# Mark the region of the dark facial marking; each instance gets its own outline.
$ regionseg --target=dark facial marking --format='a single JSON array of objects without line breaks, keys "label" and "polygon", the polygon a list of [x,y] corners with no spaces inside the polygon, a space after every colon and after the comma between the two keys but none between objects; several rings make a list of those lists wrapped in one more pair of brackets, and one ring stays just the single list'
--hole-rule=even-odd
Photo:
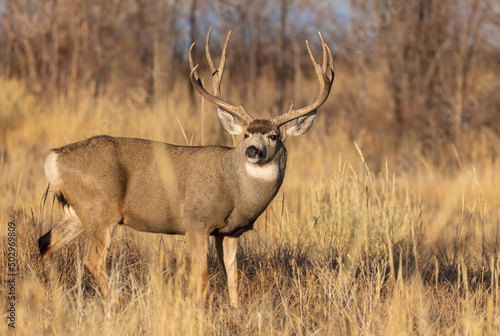
[{"label": "dark facial marking", "polygon": [[275,126],[270,120],[262,119],[258,119],[254,120],[248,125],[247,130],[248,132],[253,134],[255,133],[259,133],[264,134],[274,130],[274,131],[278,132],[277,128]]}]

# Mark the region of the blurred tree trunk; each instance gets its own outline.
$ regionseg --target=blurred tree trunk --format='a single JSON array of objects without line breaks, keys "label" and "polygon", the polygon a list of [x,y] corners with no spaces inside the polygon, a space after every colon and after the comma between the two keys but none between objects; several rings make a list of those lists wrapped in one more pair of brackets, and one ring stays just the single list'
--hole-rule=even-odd
[{"label": "blurred tree trunk", "polygon": [[6,13],[2,16],[2,24],[4,32],[6,38],[5,45],[5,56],[3,60],[3,73],[6,78],[12,78],[13,58],[13,51],[14,47],[13,42],[13,37],[12,20],[11,16]]},{"label": "blurred tree trunk", "polygon": [[251,47],[252,42],[248,43],[246,39],[252,39],[252,34],[253,30],[251,26],[251,18],[248,17],[251,12],[253,4],[249,5],[247,2],[243,2],[236,5],[235,8],[239,25],[239,29],[235,33],[240,36],[238,45],[233,47],[237,49],[237,53],[238,57],[234,59],[235,63],[237,64],[238,72],[245,80],[240,81],[239,94],[239,103],[243,106],[248,106],[247,102],[249,97],[249,66],[247,65],[250,61],[252,52]]},{"label": "blurred tree trunk", "polygon": [[78,65],[80,50],[80,29],[72,29],[71,34],[73,45],[72,53],[71,58],[70,69],[69,82],[67,86],[69,88],[69,92],[74,93],[77,89],[77,83],[78,71],[79,63]]},{"label": "blurred tree trunk", "polygon": [[57,13],[58,9],[57,10],[58,3],[53,3],[53,10],[51,13],[52,20],[50,30],[50,34],[51,44],[50,52],[51,76],[50,82],[54,89],[56,89],[59,87],[58,83],[60,74],[59,73],[59,49],[60,43],[59,30],[58,17]]},{"label": "blurred tree trunk", "polygon": [[3,62],[3,67],[2,72],[5,77],[10,79],[12,76],[12,48],[13,50],[12,40],[10,36],[6,39],[5,52],[5,56]]},{"label": "blurred tree trunk", "polygon": [[[351,31],[351,43],[354,47],[351,52],[352,62],[356,65],[352,67],[356,80],[358,89],[354,92],[355,96],[354,102],[357,113],[365,115],[370,112],[367,110],[367,99],[368,95],[367,80],[367,52],[368,46],[366,40],[370,37],[362,36],[360,35],[365,33],[361,32],[359,26],[353,31]],[[364,1],[358,0],[351,0],[351,14],[350,18],[352,22],[359,23],[369,22],[371,14],[368,8],[368,4]],[[364,28],[365,24],[356,24]]]},{"label": "blurred tree trunk", "polygon": [[288,0],[281,0],[280,7],[280,16],[279,35],[277,55],[276,78],[276,82],[275,93],[276,97],[275,101],[275,105],[277,109],[277,114],[283,113],[284,105],[284,99],[286,87],[285,57],[286,34],[286,30],[288,11]]},{"label": "blurred tree trunk", "polygon": [[[196,41],[196,13],[198,0],[191,0],[191,3],[189,11],[190,34],[190,43],[192,43]],[[196,93],[194,87],[191,85],[189,85],[190,94],[192,103],[196,101]]]},{"label": "blurred tree trunk", "polygon": [[294,79],[294,100],[299,104],[297,105],[302,105],[302,75],[301,62],[302,58],[299,43],[297,40],[297,34],[292,34],[291,38],[293,50],[293,57]]},{"label": "blurred tree trunk", "polygon": [[253,31],[252,37],[250,45],[249,56],[249,87],[248,98],[255,106],[257,99],[258,71],[258,56],[260,52],[259,43],[261,36],[261,20],[263,8],[263,0],[256,0],[254,6],[252,25]]},{"label": "blurred tree trunk", "polygon": [[141,28],[141,32],[140,37],[141,41],[140,58],[142,66],[144,70],[144,82],[143,86],[146,92],[146,103],[153,104],[155,93],[155,57],[156,59],[155,50],[155,33],[151,34],[150,23],[150,8],[152,4],[147,2],[147,0],[135,0],[138,7],[138,15],[139,25]]},{"label": "blurred tree trunk", "polygon": [[[19,38],[24,51],[25,61],[21,60],[20,61],[21,64],[25,64],[27,69],[29,88],[37,92],[40,90],[40,85],[36,68],[36,63],[32,46],[29,38],[29,34],[24,35],[26,36],[20,35]],[[21,10],[17,2],[12,0],[7,2],[7,6],[11,13],[15,15],[19,21],[21,28],[26,26],[25,30],[32,29],[36,29],[36,27],[32,28],[28,18],[24,14]],[[22,31],[18,33],[22,33]]]},{"label": "blurred tree trunk", "polygon": [[479,39],[478,33],[481,22],[485,20],[485,7],[481,7],[479,0],[471,0],[465,14],[462,8],[455,8],[455,34],[454,39],[459,43],[456,54],[458,70],[456,76],[455,111],[455,141],[459,142],[461,137],[462,125],[464,118],[464,102],[468,84],[470,67],[474,56]]}]

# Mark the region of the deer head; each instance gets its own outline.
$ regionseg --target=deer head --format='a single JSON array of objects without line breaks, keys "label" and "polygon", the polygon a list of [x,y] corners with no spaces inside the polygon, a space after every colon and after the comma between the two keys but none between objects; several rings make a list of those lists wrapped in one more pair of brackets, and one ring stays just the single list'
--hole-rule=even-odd
[{"label": "deer head", "polygon": [[318,109],[328,98],[334,78],[333,59],[330,49],[324,42],[322,36],[319,32],[322,48],[322,66],[318,64],[313,55],[308,42],[306,41],[307,49],[315,70],[320,86],[318,97],[314,103],[299,109],[294,109],[293,101],[287,112],[273,119],[255,119],[241,106],[234,106],[221,98],[221,86],[226,58],[227,47],[233,28],[227,34],[218,68],[216,68],[212,59],[209,46],[212,27],[211,26],[207,34],[205,46],[206,56],[212,74],[214,95],[210,94],[204,87],[197,72],[198,65],[193,64],[192,53],[195,43],[192,44],[189,50],[189,61],[191,69],[190,76],[191,82],[204,99],[216,105],[220,122],[225,131],[233,135],[244,135],[243,139],[238,146],[244,148],[245,155],[249,163],[253,164],[264,165],[271,161],[288,136],[298,136],[307,132],[312,126]]}]

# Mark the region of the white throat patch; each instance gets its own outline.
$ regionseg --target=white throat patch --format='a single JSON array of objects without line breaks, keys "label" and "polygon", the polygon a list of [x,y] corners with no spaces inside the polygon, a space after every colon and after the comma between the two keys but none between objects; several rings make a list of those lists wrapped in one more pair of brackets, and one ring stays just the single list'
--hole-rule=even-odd
[{"label": "white throat patch", "polygon": [[279,175],[279,165],[276,163],[270,164],[263,166],[259,166],[255,164],[249,163],[251,162],[246,162],[246,171],[251,177],[268,181],[272,181],[277,179]]}]

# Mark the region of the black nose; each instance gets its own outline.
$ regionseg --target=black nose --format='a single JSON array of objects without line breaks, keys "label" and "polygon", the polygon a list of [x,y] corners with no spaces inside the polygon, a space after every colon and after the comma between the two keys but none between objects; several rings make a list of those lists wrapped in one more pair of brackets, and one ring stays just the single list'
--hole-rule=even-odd
[{"label": "black nose", "polygon": [[251,146],[246,149],[246,156],[250,158],[255,158],[260,155],[260,150],[254,146]]}]

